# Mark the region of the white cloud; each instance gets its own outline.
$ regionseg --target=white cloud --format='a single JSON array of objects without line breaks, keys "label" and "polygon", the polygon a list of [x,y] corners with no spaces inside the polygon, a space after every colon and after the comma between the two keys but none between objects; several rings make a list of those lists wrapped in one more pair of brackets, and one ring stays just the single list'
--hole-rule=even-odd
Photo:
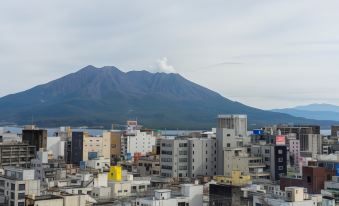
[{"label": "white cloud", "polygon": [[157,59],[156,66],[153,70],[155,72],[173,73],[177,72],[176,71],[174,67],[172,65],[168,64],[168,60],[167,57],[164,57],[162,58],[158,60]]}]

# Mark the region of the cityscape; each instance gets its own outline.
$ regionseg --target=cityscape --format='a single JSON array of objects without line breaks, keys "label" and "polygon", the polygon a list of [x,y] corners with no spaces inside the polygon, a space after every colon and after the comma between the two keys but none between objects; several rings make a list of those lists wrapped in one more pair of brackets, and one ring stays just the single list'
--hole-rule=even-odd
[{"label": "cityscape", "polygon": [[184,0],[159,1],[155,0],[132,1],[128,0],[63,0],[53,1],[33,0],[29,1],[11,0],[0,3],[0,206],[339,206],[339,97],[337,91],[339,87],[339,11],[339,1],[295,0],[276,1],[272,0]]}]

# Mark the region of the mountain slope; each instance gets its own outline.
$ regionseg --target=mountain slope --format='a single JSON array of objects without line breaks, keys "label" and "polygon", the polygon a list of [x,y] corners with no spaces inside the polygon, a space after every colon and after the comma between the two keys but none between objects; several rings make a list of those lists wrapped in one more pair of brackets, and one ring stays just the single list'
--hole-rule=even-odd
[{"label": "mountain slope", "polygon": [[310,104],[312,105],[298,106],[293,108],[279,109],[275,109],[271,111],[279,112],[292,115],[297,117],[301,117],[313,119],[322,120],[328,120],[339,121],[339,106],[328,104]]},{"label": "mountain slope", "polygon": [[133,71],[125,73],[113,67],[96,68],[92,66],[87,66],[79,71],[50,82],[19,93],[0,98],[0,121],[22,124],[31,123],[34,116],[34,122],[42,126],[58,126],[63,125],[84,126],[102,125],[108,127],[113,123],[123,124],[126,120],[138,118],[139,122],[147,127],[160,128],[170,128],[193,129],[209,128],[215,126],[217,114],[238,113],[248,114],[250,124],[254,127],[278,123],[290,123],[309,124],[313,123],[328,126],[334,122],[328,121],[317,121],[294,117],[289,115],[257,109],[227,99],[215,92],[187,80],[178,74],[152,73],[145,71]]}]

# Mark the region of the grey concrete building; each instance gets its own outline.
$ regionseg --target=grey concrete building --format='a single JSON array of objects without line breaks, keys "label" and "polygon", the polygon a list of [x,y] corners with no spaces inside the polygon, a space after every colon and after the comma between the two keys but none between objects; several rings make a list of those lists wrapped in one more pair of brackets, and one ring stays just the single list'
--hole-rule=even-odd
[{"label": "grey concrete building", "polygon": [[200,138],[191,138],[193,139],[188,139],[189,152],[188,159],[188,168],[189,177],[194,178],[198,177],[199,176],[212,176],[216,175],[216,171],[217,169],[216,167],[217,163],[216,144],[216,140],[214,139]]},{"label": "grey concrete building", "polygon": [[160,163],[161,169],[160,175],[163,177],[182,178],[196,178],[199,176],[212,176],[216,175],[216,166],[217,162],[216,155],[216,139],[200,138],[181,138],[179,139],[175,139],[169,140],[165,139],[161,141]]},{"label": "grey concrete building", "polygon": [[188,143],[187,139],[173,139],[171,140],[165,139],[161,141],[160,164],[161,172],[160,172],[162,177],[183,178],[188,177]]},{"label": "grey concrete building", "polygon": [[35,158],[36,151],[36,147],[34,146],[29,145],[26,143],[0,143],[0,167],[13,166],[17,166],[25,168],[29,168],[31,160]]}]

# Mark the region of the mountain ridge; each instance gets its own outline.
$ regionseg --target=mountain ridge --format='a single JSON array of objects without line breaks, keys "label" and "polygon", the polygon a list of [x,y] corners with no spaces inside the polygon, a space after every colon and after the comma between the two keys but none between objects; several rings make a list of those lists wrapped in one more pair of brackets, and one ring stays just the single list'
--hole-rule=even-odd
[{"label": "mountain ridge", "polygon": [[238,113],[248,114],[250,125],[258,127],[268,124],[285,123],[311,124],[316,123],[327,127],[334,121],[318,121],[295,117],[288,115],[254,108],[235,101],[230,100],[211,90],[188,80],[176,73],[153,73],[146,71],[137,71],[123,72],[113,66],[107,66],[100,68],[89,65],[78,71],[57,79],[21,92],[0,98],[0,121],[21,124],[31,123],[33,116],[36,123],[43,126],[60,126],[64,125],[79,126],[103,125],[108,128],[113,123],[123,124],[126,120],[137,118],[147,127],[158,128],[204,129],[215,126],[217,114]]},{"label": "mountain ridge", "polygon": [[293,116],[307,118],[321,120],[328,120],[339,121],[339,106],[331,104],[321,103],[315,103],[317,104],[312,104],[293,107],[292,108],[276,109],[275,109],[271,111],[278,112],[293,115]]}]

